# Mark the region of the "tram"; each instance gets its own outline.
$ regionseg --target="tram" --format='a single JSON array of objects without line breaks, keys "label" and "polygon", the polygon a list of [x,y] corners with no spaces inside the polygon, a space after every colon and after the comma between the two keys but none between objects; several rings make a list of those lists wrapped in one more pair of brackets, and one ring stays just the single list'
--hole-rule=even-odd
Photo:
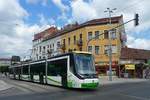
[{"label": "tram", "polygon": [[24,63],[10,66],[9,71],[10,69],[10,78],[18,80],[22,80],[32,82],[37,82],[37,83],[53,85],[60,86],[67,88],[80,88],[89,89],[87,88],[93,89],[98,87],[99,85],[99,80],[95,70],[94,59],[91,53],[78,51],[73,51],[75,52],[72,52],[55,56],[49,58],[36,61],[32,62]]}]

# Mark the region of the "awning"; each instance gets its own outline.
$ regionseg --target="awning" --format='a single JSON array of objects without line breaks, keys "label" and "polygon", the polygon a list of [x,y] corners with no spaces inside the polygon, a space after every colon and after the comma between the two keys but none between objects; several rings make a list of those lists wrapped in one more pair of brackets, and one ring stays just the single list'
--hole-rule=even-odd
[{"label": "awning", "polygon": [[135,70],[135,64],[126,64],[125,67],[126,70]]}]

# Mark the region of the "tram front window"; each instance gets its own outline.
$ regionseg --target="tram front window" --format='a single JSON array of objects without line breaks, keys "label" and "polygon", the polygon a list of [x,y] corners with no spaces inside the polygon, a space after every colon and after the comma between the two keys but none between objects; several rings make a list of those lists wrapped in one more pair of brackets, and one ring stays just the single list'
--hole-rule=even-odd
[{"label": "tram front window", "polygon": [[76,68],[75,68],[77,73],[82,77],[88,78],[89,76],[89,78],[92,77],[96,77],[96,73],[94,65],[93,56],[89,54],[75,54],[75,62]]}]

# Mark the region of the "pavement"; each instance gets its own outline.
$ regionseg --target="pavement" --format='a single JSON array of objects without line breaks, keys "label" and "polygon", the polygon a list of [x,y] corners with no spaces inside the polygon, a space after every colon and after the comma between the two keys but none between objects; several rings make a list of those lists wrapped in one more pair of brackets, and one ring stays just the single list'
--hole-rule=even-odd
[{"label": "pavement", "polygon": [[8,89],[12,87],[12,85],[10,85],[5,82],[1,80],[0,81],[0,91]]},{"label": "pavement", "polygon": [[109,81],[109,77],[107,76],[100,76],[99,81],[100,79],[101,86],[96,89],[92,90],[72,89],[66,89],[59,87],[52,86],[39,84],[30,82],[14,80],[7,78],[0,78],[0,90],[1,88],[0,95],[0,100],[90,100],[92,99],[97,100],[101,99],[102,100],[150,100],[150,80],[140,79],[132,79],[118,78],[114,76],[112,81]]},{"label": "pavement", "polygon": [[120,84],[131,83],[144,82],[148,81],[148,79],[144,79],[134,78],[119,78],[116,76],[112,76],[112,81],[109,81],[109,76],[99,76],[100,85],[107,85]]},{"label": "pavement", "polygon": [[96,89],[92,90],[78,89],[65,89],[63,88],[44,85],[37,84],[29,82],[21,81],[6,79],[5,82],[10,84],[15,85],[15,89],[14,87],[6,90],[4,91],[0,91],[0,100],[150,100],[150,80],[142,82],[134,83],[136,82],[131,83],[131,82],[124,84],[114,84],[105,86],[101,86]]},{"label": "pavement", "polygon": [[[115,76],[112,77],[112,81],[109,81],[109,77],[107,76],[99,76],[100,85],[102,86],[107,85],[119,84],[132,83],[143,82],[148,81],[148,79],[144,79],[130,78],[119,78]],[[9,82],[5,83],[7,82],[0,79],[0,91],[1,91],[11,88],[15,86],[15,84],[12,85],[12,82],[10,85]],[[21,83],[17,85],[29,87],[27,84],[29,83],[27,82],[28,83],[23,83],[19,82]]]}]

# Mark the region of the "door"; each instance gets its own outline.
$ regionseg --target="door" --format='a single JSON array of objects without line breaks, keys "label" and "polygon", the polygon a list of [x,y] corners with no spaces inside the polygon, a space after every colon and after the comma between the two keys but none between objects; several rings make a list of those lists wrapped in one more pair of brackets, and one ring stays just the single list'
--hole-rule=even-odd
[{"label": "door", "polygon": [[61,69],[60,67],[61,71],[62,82],[62,86],[66,88],[67,86],[67,59],[63,59],[61,62]]}]

